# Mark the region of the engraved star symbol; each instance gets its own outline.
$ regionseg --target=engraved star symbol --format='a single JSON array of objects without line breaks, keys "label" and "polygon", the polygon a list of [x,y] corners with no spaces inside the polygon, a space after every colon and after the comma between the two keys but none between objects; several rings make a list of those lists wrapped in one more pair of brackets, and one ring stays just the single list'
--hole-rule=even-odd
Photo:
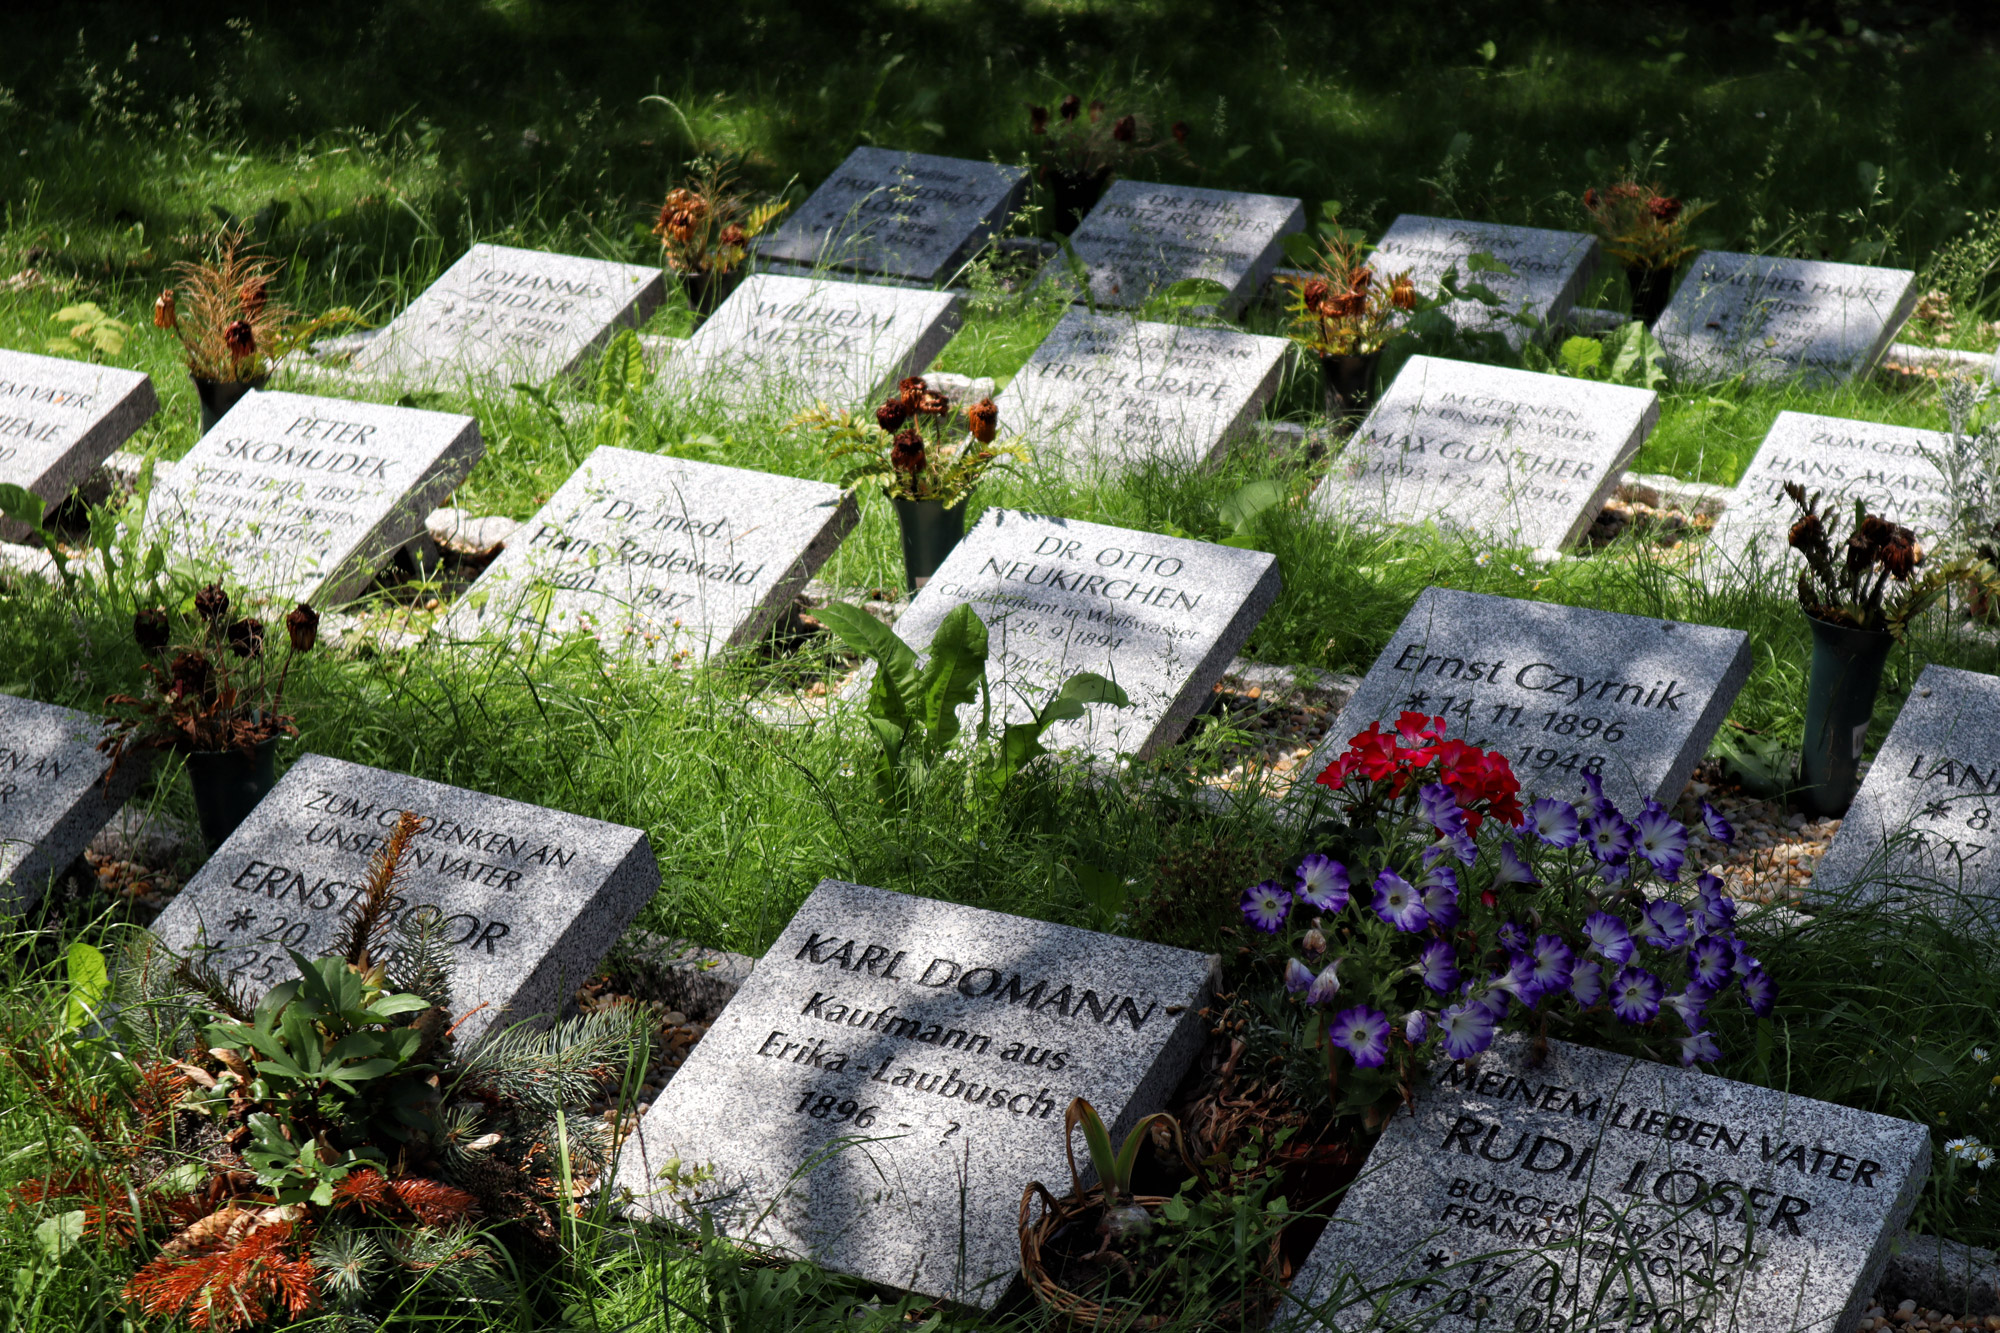
[{"label": "engraved star symbol", "polygon": [[1947,813],[1947,804],[1941,800],[1934,800],[1925,805],[1922,811],[1923,817],[1932,818],[1943,818]]},{"label": "engraved star symbol", "polygon": [[1435,1271],[1447,1265],[1448,1257],[1441,1251],[1431,1251],[1423,1261],[1423,1265],[1426,1270]]},{"label": "engraved star symbol", "polygon": [[238,909],[227,921],[228,928],[233,931],[238,931],[248,928],[256,919],[256,914],[248,909]]},{"label": "engraved star symbol", "polygon": [[1413,692],[1398,706],[1403,709],[1419,711],[1425,710],[1428,706],[1428,695],[1423,692]]}]

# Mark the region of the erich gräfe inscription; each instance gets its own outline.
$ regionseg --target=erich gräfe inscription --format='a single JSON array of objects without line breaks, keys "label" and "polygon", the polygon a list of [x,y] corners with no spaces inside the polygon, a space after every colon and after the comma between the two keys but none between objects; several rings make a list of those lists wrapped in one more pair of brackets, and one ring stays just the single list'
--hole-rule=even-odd
[{"label": "erich gr\u00e4fe inscription", "polygon": [[149,751],[127,755],[107,791],[103,779],[110,760],[94,748],[104,733],[102,719],[81,712],[11,696],[0,696],[0,911],[20,914],[38,902],[50,879],[71,864],[132,793],[148,767]]},{"label": "erich gr\u00e4fe inscription", "polygon": [[[1194,278],[1219,282],[1229,293],[1221,305],[1225,312],[1237,310],[1256,295],[1282,255],[1282,237],[1304,229],[1304,207],[1299,199],[1122,180],[1112,184],[1071,236],[1071,249],[1085,268],[1092,297],[1098,305],[1136,308],[1176,283]],[[1063,272],[1062,266],[1052,263],[1048,272]]]},{"label": "erich gr\u00e4fe inscription", "polygon": [[883,387],[923,371],[960,327],[961,303],[956,295],[805,277],[752,274],[668,361],[652,393],[695,403],[788,415],[823,403],[839,410],[871,401]]},{"label": "erich gr\u00e4fe inscription", "polygon": [[[20,486],[53,508],[157,411],[158,401],[149,377],[140,372],[0,349],[0,483]],[[0,516],[0,540],[17,540],[28,534],[26,524]]]},{"label": "erich gr\u00e4fe inscription", "polygon": [[1099,756],[1148,755],[1177,739],[1281,588],[1276,558],[1265,553],[998,508],[987,510],[896,622],[895,631],[921,653],[948,612],[968,602],[989,630],[989,674],[995,705],[994,724],[1027,720],[1069,676],[1088,670],[1113,680],[1126,691],[1132,706],[1090,705],[1088,717],[1054,725],[1044,740],[1051,750],[1072,749]]},{"label": "erich gr\u00e4fe inscription", "polygon": [[834,485],[604,446],[594,451],[535,517],[527,522],[456,607],[447,628],[458,636],[544,625],[554,633],[591,632],[609,649],[636,652],[659,662],[704,661],[716,651],[758,639],[856,523],[856,501]]},{"label": "erich gr\u00e4fe inscription", "polygon": [[1647,390],[1421,356],[1412,356],[1350,441],[1312,500],[1330,520],[1378,526],[1432,521],[1505,546],[1560,549],[1575,541],[1600,511],[1624,468],[1658,419],[1658,394]]},{"label": "erich gr\u00e4fe inscription", "polygon": [[1027,181],[1026,169],[953,158],[860,146],[773,234],[755,243],[760,261],[776,260],[808,267],[848,268],[929,285],[950,279],[1021,204]]},{"label": "erich gr\u00e4fe inscription", "polygon": [[1781,488],[1794,481],[1810,492],[1825,491],[1835,510],[1848,510],[1857,499],[1873,512],[1915,529],[1925,549],[1931,548],[1951,517],[1942,475],[1923,453],[1945,449],[1949,437],[1937,432],[1785,411],[1779,415],[1745,471],[1726,510],[1710,536],[1703,556],[1747,573],[1761,585],[1773,570],[1796,570],[1804,562],[1790,551],[1787,537],[1800,512]]},{"label": "erich gr\u00e4fe inscription", "polygon": [[1310,1329],[1309,1309],[1330,1327],[1359,1327],[1377,1300],[1387,1302],[1370,1326],[1423,1328],[1443,1333],[1478,1330],[1676,1330],[1680,1333],[1840,1333],[1855,1326],[1929,1171],[1929,1134],[1921,1125],[1555,1041],[1540,1066],[1529,1067],[1530,1038],[1509,1034],[1477,1063],[1441,1063],[1409,1113],[1397,1112],[1290,1291],[1300,1306],[1274,1326]]},{"label": "erich gr\u00e4fe inscription", "polygon": [[1841,382],[1871,370],[1915,305],[1915,274],[1910,271],[1722,252],[1705,252],[1697,257],[1654,329],[1674,373],[1682,379],[1717,380],[1742,375],[1753,381],[1780,379],[1798,373],[1823,382]]},{"label": "erich gr\u00e4fe inscription", "polygon": [[2000,815],[2000,677],[1929,664],[1897,716],[1812,882],[1813,898],[1889,899],[1951,918],[1975,917],[2000,922],[2000,832],[1996,832],[1996,815]]},{"label": "erich gr\u00e4fe inscription", "polygon": [[664,278],[658,268],[483,244],[475,245],[355,356],[355,370],[370,376],[425,384],[525,380],[538,383],[573,372],[620,327],[637,327],[664,298]]},{"label": "erich gr\u00e4fe inscription", "polygon": [[1200,1045],[1214,957],[827,879],[818,886],[688,1058],[622,1151],[618,1183],[640,1214],[679,1220],[684,1207],[701,1206],[732,1238],[774,1245],[844,1274],[990,1309],[1020,1267],[1016,1209],[1025,1182],[1064,1176],[1064,1111],[1074,1096],[1086,1097],[1119,1132],[1164,1103]]},{"label": "erich gr\u00e4fe inscription", "polygon": [[468,474],[483,451],[477,420],[468,416],[287,393],[251,392],[202,438],[154,491],[144,523],[148,536],[163,536],[181,557],[222,567],[256,599],[336,604],[358,594],[394,551],[424,532],[424,519]]},{"label": "erich gr\u00e4fe inscription", "polygon": [[1445,717],[1450,736],[1505,754],[1524,789],[1523,803],[1533,794],[1576,800],[1585,771],[1601,775],[1607,799],[1628,810],[1651,798],[1671,804],[1678,796],[1747,678],[1751,657],[1745,632],[1431,587],[1423,592],[1303,770],[1298,795],[1309,800],[1317,777],[1371,721],[1392,725],[1403,710]]},{"label": "erich gr\u00e4fe inscription", "polygon": [[1154,460],[1182,466],[1206,464],[1219,454],[1229,439],[1253,422],[1276,388],[1289,345],[1287,339],[1097,315],[1071,309],[999,397],[1000,419],[1035,444],[1038,457],[1072,474],[1116,472]]},{"label": "erich gr\u00e4fe inscription", "polygon": [[[1559,325],[1581,294],[1599,262],[1601,252],[1595,237],[1579,233],[1401,214],[1381,237],[1372,264],[1384,279],[1409,269],[1419,290],[1434,295],[1446,271],[1455,269],[1459,285],[1482,284],[1503,300],[1497,309],[1475,300],[1455,301],[1445,308],[1456,323],[1467,330],[1500,332],[1517,349],[1527,341],[1532,331],[1507,316],[1520,314],[1545,326]],[[1509,272],[1473,271],[1468,261],[1481,252],[1508,266]]]},{"label": "erich gr\u00e4fe inscription", "polygon": [[313,959],[332,946],[345,908],[360,892],[370,865],[406,809],[424,818],[394,915],[434,910],[452,927],[457,948],[454,999],[466,1009],[485,1005],[459,1028],[469,1038],[538,1015],[556,1014],[658,887],[659,873],[648,839],[638,830],[308,753],[300,758],[160,916],[153,929],[170,948],[208,951],[218,972],[254,995],[297,974],[287,949]]}]

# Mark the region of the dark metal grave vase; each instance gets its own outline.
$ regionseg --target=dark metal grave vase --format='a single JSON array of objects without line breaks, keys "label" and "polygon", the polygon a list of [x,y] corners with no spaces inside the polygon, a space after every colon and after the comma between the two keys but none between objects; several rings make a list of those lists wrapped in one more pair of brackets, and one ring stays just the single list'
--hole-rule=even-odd
[{"label": "dark metal grave vase", "polygon": [[740,269],[728,272],[706,270],[696,273],[679,273],[675,275],[680,283],[694,317],[695,326],[699,327],[739,285],[744,272]]},{"label": "dark metal grave vase", "polygon": [[1630,289],[1632,313],[1634,319],[1650,327],[1660,318],[1669,302],[1675,270],[1627,266],[1626,273]]},{"label": "dark metal grave vase", "polygon": [[1895,639],[1886,632],[1859,630],[1807,616],[1813,639],[1801,766],[1801,803],[1807,812],[1824,817],[1844,815],[1858,787],[1858,766],[1887,658]]},{"label": "dark metal grave vase", "polygon": [[202,834],[211,853],[218,849],[276,784],[275,751],[280,737],[270,737],[247,750],[239,749],[187,753],[186,768],[193,790]]},{"label": "dark metal grave vase", "polygon": [[1371,352],[1347,355],[1320,355],[1319,360],[1325,392],[1325,411],[1339,421],[1353,420],[1363,415],[1373,403],[1377,371],[1382,353],[1379,348]]},{"label": "dark metal grave vase", "polygon": [[1046,178],[1051,197],[1050,225],[1053,232],[1068,236],[1078,227],[1101,197],[1109,182],[1112,172],[1110,167],[1104,167],[1092,172],[1069,172],[1049,168]]},{"label": "dark metal grave vase", "polygon": [[902,550],[908,586],[913,593],[922,588],[963,537],[966,501],[961,499],[955,507],[947,508],[939,500],[913,500],[891,497],[901,532]]},{"label": "dark metal grave vase", "polygon": [[191,375],[198,395],[201,418],[201,434],[207,434],[232,407],[252,390],[262,389],[269,381],[269,374],[246,380],[218,381]]}]

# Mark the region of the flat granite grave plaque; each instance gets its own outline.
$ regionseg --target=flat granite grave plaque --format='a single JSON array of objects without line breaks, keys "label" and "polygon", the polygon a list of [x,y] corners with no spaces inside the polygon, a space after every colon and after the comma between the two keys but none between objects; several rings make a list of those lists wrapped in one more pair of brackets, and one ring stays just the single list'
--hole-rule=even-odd
[{"label": "flat granite grave plaque", "polygon": [[1073,749],[1099,756],[1130,754],[1143,758],[1176,741],[1282,587],[1275,556],[1213,544],[997,508],[987,510],[896,621],[895,632],[921,653],[948,612],[968,602],[989,630],[989,678],[994,692],[995,723],[1027,720],[1070,675],[1092,671],[1117,682],[1132,700],[1129,707],[1092,704],[1085,718],[1055,724],[1044,737],[1049,749]]},{"label": "flat granite grave plaque", "polygon": [[733,1238],[767,1244],[863,1279],[988,1309],[999,1300],[1019,1269],[1017,1208],[1024,1184],[1037,1178],[1060,1192],[1067,1177],[1063,1116],[1073,1097],[1087,1098],[1119,1135],[1165,1102],[1200,1045],[1214,956],[824,879],[724,1009],[622,1149],[618,1184],[641,1215],[683,1221],[683,1208],[701,1207]]},{"label": "flat granite grave plaque", "polygon": [[[1451,303],[1446,310],[1463,329],[1500,332],[1518,349],[1533,332],[1507,316],[1523,315],[1548,327],[1560,323],[1581,295],[1602,255],[1596,238],[1581,233],[1400,214],[1378,242],[1372,263],[1384,281],[1408,269],[1420,292],[1434,296],[1445,271],[1455,269],[1460,285],[1482,284],[1503,300],[1499,309],[1471,299]],[[1507,273],[1469,268],[1472,255],[1483,253],[1508,266]]]},{"label": "flat granite grave plaque", "polygon": [[1502,1329],[1697,1329],[1707,1333],[1842,1333],[1856,1326],[1929,1170],[1929,1133],[1922,1125],[1555,1040],[1544,1063],[1529,1068],[1530,1039],[1509,1033],[1476,1063],[1441,1062],[1411,1112],[1397,1111],[1297,1278],[1275,1329],[1334,1327],[1421,1328],[1439,1333]]},{"label": "flat granite grave plaque", "polygon": [[396,550],[425,531],[425,518],[465,479],[483,451],[477,420],[469,416],[281,392],[248,393],[154,488],[144,525],[149,536],[164,536],[182,557],[221,564],[255,599],[336,604],[357,594]]},{"label": "flat granite grave plaque", "polygon": [[1615,489],[1620,473],[1659,418],[1658,396],[1653,391],[1418,355],[1411,357],[1345,447],[1311,501],[1329,520],[1380,526],[1436,521],[1440,526],[1508,546],[1561,549],[1580,537]]},{"label": "flat granite grave plaque", "polygon": [[558,633],[581,629],[594,633],[607,649],[637,652],[657,662],[705,661],[713,652],[760,638],[857,521],[854,497],[829,484],[605,446],[594,451],[458,602],[446,628],[456,636],[542,625]]},{"label": "flat granite grave plaque", "polygon": [[806,277],[754,273],[748,276],[691,338],[674,352],[654,386],[652,394],[786,415],[823,403],[836,408],[858,408],[903,377],[919,374],[941,352],[961,323],[961,301],[957,295]]},{"label": "flat granite grave plaque", "polygon": [[[1230,294],[1220,305],[1225,312],[1237,310],[1255,296],[1282,256],[1282,237],[1305,228],[1303,202],[1291,198],[1125,180],[1114,181],[1070,238],[1071,248],[1085,268],[1092,296],[1099,305],[1135,308],[1179,281],[1201,279],[1219,282]],[[1051,260],[1050,271],[1061,271],[1060,262]]]},{"label": "flat granite grave plaque", "polygon": [[79,711],[0,694],[0,910],[19,914],[40,899],[51,876],[60,873],[84,851],[93,837],[117,813],[149,767],[147,751],[127,755],[107,789],[103,779],[111,760],[94,748],[105,733],[102,719]]},{"label": "flat granite grave plaque", "polygon": [[1675,374],[1683,379],[1725,379],[1741,374],[1753,382],[1778,379],[1797,373],[1825,382],[1841,382],[1871,370],[1915,306],[1915,275],[1912,271],[1712,251],[1698,255],[1653,330]]},{"label": "flat granite grave plaque", "polygon": [[932,285],[950,278],[1019,207],[1026,189],[1027,169],[977,161],[860,146],[775,232],[754,244],[759,261],[780,261],[809,268],[846,268]]},{"label": "flat granite grave plaque", "polygon": [[1747,635],[1741,631],[1431,587],[1420,596],[1304,768],[1296,793],[1309,798],[1318,775],[1374,720],[1390,728],[1403,710],[1445,717],[1449,735],[1505,754],[1527,795],[1581,800],[1583,771],[1601,773],[1606,796],[1632,817],[1646,797],[1670,804],[1677,798],[1748,676],[1751,654]]},{"label": "flat granite grave plaque", "polygon": [[155,921],[154,932],[173,950],[206,949],[218,973],[255,994],[297,974],[286,950],[317,958],[333,946],[346,910],[405,809],[423,818],[394,911],[397,918],[429,908],[445,916],[456,945],[453,999],[460,1013],[485,1005],[458,1029],[468,1039],[535,1016],[556,1015],[658,887],[660,878],[650,843],[640,830],[313,754],[302,756]]},{"label": "flat granite grave plaque", "polygon": [[[0,349],[0,484],[19,485],[53,508],[157,411],[158,401],[150,378],[143,372]],[[27,525],[0,515],[0,540],[15,541],[27,535]]]},{"label": "flat granite grave plaque", "polygon": [[1884,899],[1919,907],[1948,918],[1981,918],[1990,924],[2000,919],[2000,834],[1996,834],[1996,807],[2000,805],[2000,677],[1928,664],[1896,718],[1811,883],[1813,898]]},{"label": "flat granite grave plaque", "polygon": [[665,280],[659,268],[485,244],[475,245],[354,356],[354,370],[371,377],[428,383],[544,381],[573,372],[620,327],[637,327],[664,298]]},{"label": "flat granite grave plaque", "polygon": [[1220,329],[1147,322],[1071,309],[997,399],[1003,430],[1032,440],[1036,458],[1074,474],[1120,470],[1152,460],[1199,466],[1213,460],[1231,437],[1253,422],[1276,389],[1290,341]]},{"label": "flat granite grave plaque", "polygon": [[1809,493],[1824,491],[1837,512],[1851,512],[1852,501],[1863,500],[1870,510],[1916,530],[1926,550],[1949,522],[1949,504],[1941,474],[1922,451],[1945,449],[1950,438],[1938,432],[1786,411],[1779,414],[1744,473],[1706,544],[1703,556],[1751,572],[1760,580],[1773,569],[1796,569],[1803,562],[1790,551],[1787,536],[1800,511],[1783,492],[1784,483],[1797,482]]}]

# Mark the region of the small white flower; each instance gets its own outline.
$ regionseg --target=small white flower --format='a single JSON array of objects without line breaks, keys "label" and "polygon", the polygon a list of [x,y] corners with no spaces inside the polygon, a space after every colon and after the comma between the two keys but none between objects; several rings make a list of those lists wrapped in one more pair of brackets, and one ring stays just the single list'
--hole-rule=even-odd
[{"label": "small white flower", "polygon": [[1490,564],[1492,557],[1492,552],[1482,552],[1475,557],[1475,562],[1476,566],[1483,568]]},{"label": "small white flower", "polygon": [[1518,564],[1510,564],[1509,568],[1516,576],[1525,576],[1526,572],[1523,567]]},{"label": "small white flower", "polygon": [[1973,1047],[1970,1053],[1971,1059],[1976,1063],[1985,1063],[1989,1058],[1989,1053],[1986,1049],[1979,1047]]},{"label": "small white flower", "polygon": [[1974,1149],[1969,1159],[1982,1171],[1989,1167],[1994,1162],[1996,1155],[1993,1149],[1982,1145]]},{"label": "small white flower", "polygon": [[1993,1152],[1974,1137],[1961,1137],[1947,1142],[1944,1146],[1947,1155],[1958,1160],[1976,1163],[1983,1169],[1992,1160]]}]

